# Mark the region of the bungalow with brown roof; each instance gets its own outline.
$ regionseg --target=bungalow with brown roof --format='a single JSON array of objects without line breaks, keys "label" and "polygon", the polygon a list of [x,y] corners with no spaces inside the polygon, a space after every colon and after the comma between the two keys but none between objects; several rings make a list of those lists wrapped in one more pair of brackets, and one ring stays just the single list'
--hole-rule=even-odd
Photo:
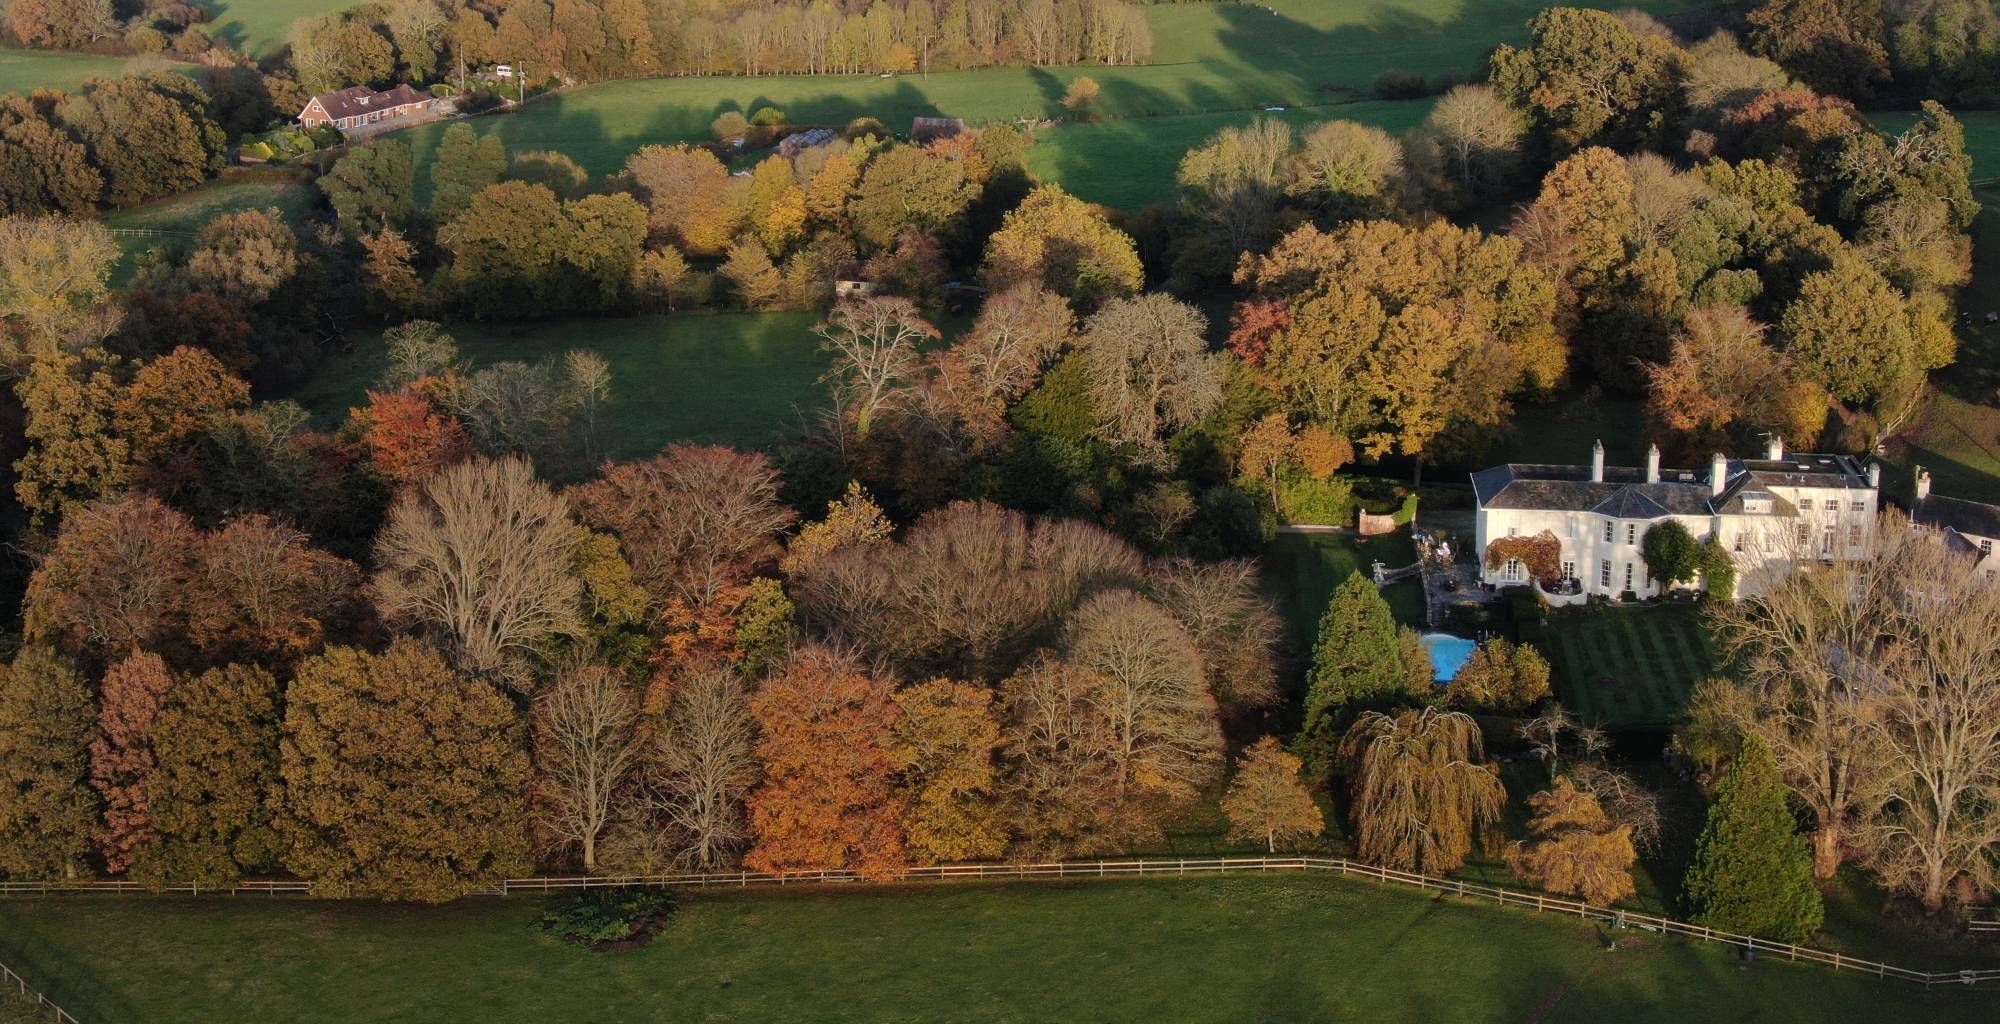
[{"label": "bungalow with brown roof", "polygon": [[356,86],[312,97],[298,116],[299,123],[305,126],[332,125],[344,131],[363,126],[423,112],[429,109],[432,100],[407,84],[400,84],[391,89],[379,92],[366,86]]}]

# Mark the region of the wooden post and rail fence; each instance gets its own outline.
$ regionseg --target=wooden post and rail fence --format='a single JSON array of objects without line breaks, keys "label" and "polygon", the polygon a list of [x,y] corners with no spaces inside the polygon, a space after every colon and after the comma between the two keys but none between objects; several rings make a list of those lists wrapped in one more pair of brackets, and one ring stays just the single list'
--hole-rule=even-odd
[{"label": "wooden post and rail fence", "polygon": [[[1239,873],[1320,872],[1359,877],[1473,900],[1572,916],[1619,928],[1631,928],[1731,946],[1761,954],[1925,985],[2000,983],[2000,969],[1927,972],[1810,947],[1772,941],[1657,916],[1598,906],[1541,893],[1416,874],[1334,857],[1219,857],[1202,859],[1141,859],[998,864],[967,864],[909,867],[889,879],[868,879],[846,870],[777,873],[744,871],[614,876],[540,877],[502,880],[470,895],[490,897],[628,887],[746,888],[752,886],[883,884],[969,880],[1078,880],[1133,877],[1184,877]],[[38,882],[0,882],[0,897],[98,894],[159,895],[311,895],[311,883],[296,880],[246,881],[222,890],[187,886],[152,888],[128,881]],[[78,1020],[40,995],[12,970],[0,963],[0,978],[45,1009],[56,1024],[79,1024]],[[2000,930],[2000,921],[1974,922],[1974,931]]]}]

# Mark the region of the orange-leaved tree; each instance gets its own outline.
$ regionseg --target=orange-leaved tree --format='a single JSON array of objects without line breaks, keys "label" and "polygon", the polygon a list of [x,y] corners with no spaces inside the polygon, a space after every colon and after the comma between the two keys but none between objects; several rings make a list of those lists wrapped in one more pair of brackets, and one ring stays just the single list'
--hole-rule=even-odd
[{"label": "orange-leaved tree", "polygon": [[883,672],[873,671],[850,651],[814,643],[800,648],[775,669],[749,701],[762,734],[757,750],[764,763],[765,779],[748,800],[756,841],[744,859],[748,868],[766,871],[855,870],[868,877],[891,877],[907,860],[902,822],[903,803],[894,789],[897,761],[890,748],[898,712],[893,700],[893,680]]}]

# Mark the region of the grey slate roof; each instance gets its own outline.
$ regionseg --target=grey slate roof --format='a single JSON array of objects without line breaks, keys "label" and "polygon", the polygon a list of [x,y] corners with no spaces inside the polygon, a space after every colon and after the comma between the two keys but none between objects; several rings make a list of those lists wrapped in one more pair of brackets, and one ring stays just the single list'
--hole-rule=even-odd
[{"label": "grey slate roof", "polygon": [[[1648,520],[1671,515],[1700,516],[1709,514],[1795,516],[1796,506],[1768,490],[1773,486],[1837,487],[1867,489],[1866,473],[1848,456],[1800,454],[1781,460],[1729,460],[1725,466],[1726,485],[1721,495],[1712,494],[1707,472],[1662,468],[1659,482],[1647,483],[1642,468],[1606,466],[1602,482],[1591,481],[1588,465],[1509,464],[1474,472],[1471,479],[1479,505],[1484,508],[1590,512],[1614,518]],[[1750,511],[1745,499],[1761,499],[1769,504],[1760,511]]]},{"label": "grey slate roof", "polygon": [[1930,527],[1954,530],[1963,535],[1987,538],[2000,538],[2000,506],[1932,494],[1914,504],[1911,510],[1912,521]]}]

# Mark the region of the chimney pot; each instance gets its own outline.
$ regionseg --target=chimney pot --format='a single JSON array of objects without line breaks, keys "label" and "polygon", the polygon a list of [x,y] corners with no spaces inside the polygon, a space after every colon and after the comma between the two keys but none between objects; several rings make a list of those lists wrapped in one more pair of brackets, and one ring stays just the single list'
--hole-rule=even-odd
[{"label": "chimney pot", "polygon": [[1660,482],[1660,470],[1661,454],[1657,444],[1649,446],[1646,469],[1646,482],[1650,484]]},{"label": "chimney pot", "polygon": [[1710,474],[1711,496],[1720,496],[1724,490],[1727,482],[1727,460],[1723,453],[1712,453]]},{"label": "chimney pot", "polygon": [[1592,455],[1591,481],[1601,483],[1605,478],[1605,451],[1600,438],[1594,443]]},{"label": "chimney pot", "polygon": [[1776,434],[1771,434],[1767,442],[1766,458],[1771,461],[1779,461],[1785,458],[1785,446],[1782,437]]},{"label": "chimney pot", "polygon": [[1882,470],[1880,462],[1875,463],[1871,463],[1868,469],[1867,477],[1870,488],[1879,490]]},{"label": "chimney pot", "polygon": [[1929,495],[1931,487],[1931,476],[1928,471],[1919,466],[1916,470],[1915,483],[1915,498],[1919,501],[1925,500]]}]

